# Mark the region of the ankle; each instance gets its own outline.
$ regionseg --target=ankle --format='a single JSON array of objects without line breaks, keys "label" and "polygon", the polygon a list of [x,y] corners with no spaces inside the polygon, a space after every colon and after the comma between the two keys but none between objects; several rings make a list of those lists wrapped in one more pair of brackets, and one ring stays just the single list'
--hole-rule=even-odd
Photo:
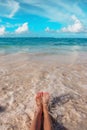
[{"label": "ankle", "polygon": [[43,106],[43,112],[46,113],[48,112],[48,106],[49,105],[45,104]]},{"label": "ankle", "polygon": [[35,115],[42,114],[42,110],[43,112],[42,107],[43,106],[38,106],[35,110],[35,112],[33,113],[37,114]]}]

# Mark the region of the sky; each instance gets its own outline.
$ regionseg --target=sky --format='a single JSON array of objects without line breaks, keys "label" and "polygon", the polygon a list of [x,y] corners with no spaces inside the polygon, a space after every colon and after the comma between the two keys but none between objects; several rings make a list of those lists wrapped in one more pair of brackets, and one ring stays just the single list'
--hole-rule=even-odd
[{"label": "sky", "polygon": [[86,37],[87,39],[87,0],[0,0],[0,37],[83,37],[81,38]]}]

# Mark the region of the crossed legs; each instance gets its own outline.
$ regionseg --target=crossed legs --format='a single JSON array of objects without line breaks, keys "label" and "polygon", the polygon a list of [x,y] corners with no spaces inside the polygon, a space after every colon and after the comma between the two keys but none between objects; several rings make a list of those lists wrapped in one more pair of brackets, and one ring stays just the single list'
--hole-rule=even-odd
[{"label": "crossed legs", "polygon": [[48,112],[48,107],[49,95],[50,94],[41,92],[37,94],[36,97],[36,103],[37,107],[35,111],[33,120],[31,125],[31,129],[29,130],[43,130],[41,129],[48,130],[52,130],[52,126],[50,116]]}]

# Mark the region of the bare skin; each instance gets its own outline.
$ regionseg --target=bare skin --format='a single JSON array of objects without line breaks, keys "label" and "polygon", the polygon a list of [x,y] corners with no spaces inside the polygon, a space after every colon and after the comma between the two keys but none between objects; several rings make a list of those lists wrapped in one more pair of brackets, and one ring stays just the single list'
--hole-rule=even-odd
[{"label": "bare skin", "polygon": [[49,93],[43,93],[43,98],[42,96],[43,102],[43,106],[44,120],[44,130],[52,130],[52,126],[51,123],[52,125],[51,121],[50,116],[48,112],[48,105],[49,97]]},{"label": "bare skin", "polygon": [[36,96],[36,106],[37,104],[36,109],[34,115],[34,117],[31,125],[31,129],[29,130],[41,130],[41,121],[43,109],[42,104],[42,93],[38,93]]},{"label": "bare skin", "polygon": [[[36,102],[37,108],[34,115],[34,118],[31,125],[31,129],[29,130],[42,130],[42,125],[43,123],[44,130],[52,130],[51,123],[51,121],[50,116],[48,112],[48,107],[49,95],[50,94],[41,92],[37,94],[36,97]],[[45,120],[41,120],[43,119],[42,115],[43,113],[44,119]]]}]

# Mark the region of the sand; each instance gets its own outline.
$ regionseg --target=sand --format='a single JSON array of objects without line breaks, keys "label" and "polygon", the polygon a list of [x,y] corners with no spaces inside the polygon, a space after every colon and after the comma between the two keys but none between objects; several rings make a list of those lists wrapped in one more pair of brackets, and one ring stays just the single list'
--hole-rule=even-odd
[{"label": "sand", "polygon": [[54,130],[87,130],[87,53],[68,55],[70,56],[64,55],[59,55],[35,54],[37,55],[24,53],[24,54],[20,53],[19,54],[1,55],[0,58],[0,130],[29,130],[31,122],[32,122],[33,114],[35,106],[35,94],[39,91],[44,91],[49,92],[51,96],[49,104],[49,112],[52,117],[53,124],[54,128]]}]

